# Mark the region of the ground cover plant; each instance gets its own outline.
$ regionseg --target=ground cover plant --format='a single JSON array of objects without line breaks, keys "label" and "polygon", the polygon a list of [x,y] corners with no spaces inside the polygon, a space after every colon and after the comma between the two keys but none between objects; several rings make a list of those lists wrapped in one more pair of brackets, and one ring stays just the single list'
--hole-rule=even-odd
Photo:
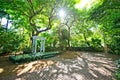
[{"label": "ground cover plant", "polygon": [[30,54],[23,54],[11,56],[10,55],[9,60],[13,62],[13,63],[17,63],[28,62],[40,59],[44,59],[56,56],[57,55],[61,53],[58,51],[54,52],[56,51],[52,52],[41,52],[33,54],[32,53]]}]

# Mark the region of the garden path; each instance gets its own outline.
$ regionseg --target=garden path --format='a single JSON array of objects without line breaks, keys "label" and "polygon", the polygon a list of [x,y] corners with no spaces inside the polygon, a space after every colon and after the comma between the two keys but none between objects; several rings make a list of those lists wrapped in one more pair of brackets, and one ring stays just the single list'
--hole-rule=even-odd
[{"label": "garden path", "polygon": [[[40,66],[41,64],[39,60],[37,61],[33,61],[32,64],[31,64],[21,71],[19,74],[15,75],[8,76],[4,77],[1,77],[0,80],[116,80],[115,77],[115,69],[116,71],[115,61],[116,57],[112,58],[113,56],[107,54],[107,55],[103,53],[81,52],[66,52],[66,53],[49,59],[48,63],[41,68]],[[28,69],[29,67],[29,70],[25,70]],[[47,66],[48,65],[50,66]]]}]

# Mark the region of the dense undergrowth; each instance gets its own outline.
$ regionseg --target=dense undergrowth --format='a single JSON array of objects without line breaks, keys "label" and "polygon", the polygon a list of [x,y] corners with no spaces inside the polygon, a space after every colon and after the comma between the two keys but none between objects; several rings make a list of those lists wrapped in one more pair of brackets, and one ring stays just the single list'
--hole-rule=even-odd
[{"label": "dense undergrowth", "polygon": [[120,59],[116,61],[117,66],[118,68],[116,73],[117,79],[118,80],[120,80]]}]

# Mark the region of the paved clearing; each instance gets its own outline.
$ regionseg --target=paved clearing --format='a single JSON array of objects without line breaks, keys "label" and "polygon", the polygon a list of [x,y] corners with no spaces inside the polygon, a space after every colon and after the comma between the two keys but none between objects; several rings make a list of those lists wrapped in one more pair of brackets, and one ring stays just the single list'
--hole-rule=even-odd
[{"label": "paved clearing", "polygon": [[49,59],[46,65],[42,66],[41,62],[38,60],[39,61],[34,61],[32,62],[19,72],[18,74],[4,77],[1,77],[0,80],[116,80],[114,74],[115,74],[115,70],[116,68],[114,59],[117,59],[115,58],[111,58],[114,57],[110,55],[106,55],[103,53],[81,52],[67,52],[64,54],[62,54],[53,58]]}]

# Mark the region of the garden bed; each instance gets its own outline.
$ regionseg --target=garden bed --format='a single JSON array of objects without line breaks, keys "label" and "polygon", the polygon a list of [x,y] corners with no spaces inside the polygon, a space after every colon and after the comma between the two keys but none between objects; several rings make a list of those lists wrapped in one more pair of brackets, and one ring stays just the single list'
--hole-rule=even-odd
[{"label": "garden bed", "polygon": [[9,59],[11,61],[14,63],[19,63],[32,61],[40,59],[44,59],[48,58],[53,57],[56,55],[60,54],[60,52],[58,51],[54,51],[56,52],[41,52],[33,54],[27,54],[15,55],[17,56],[13,55],[15,56],[10,56]]}]

